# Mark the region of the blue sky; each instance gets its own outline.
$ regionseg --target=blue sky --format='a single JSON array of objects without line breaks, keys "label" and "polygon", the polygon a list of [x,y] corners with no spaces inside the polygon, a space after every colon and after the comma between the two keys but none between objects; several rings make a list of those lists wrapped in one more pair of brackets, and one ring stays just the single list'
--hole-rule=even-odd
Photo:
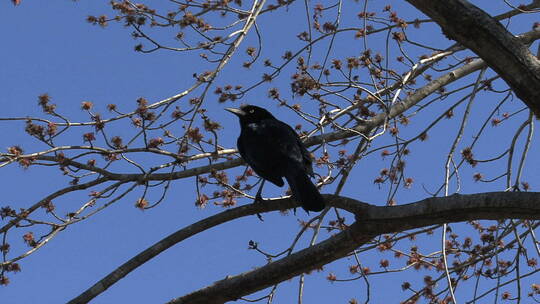
[{"label": "blue sky", "polygon": [[[106,104],[114,103],[124,110],[134,109],[136,99],[142,96],[153,102],[183,91],[193,83],[192,74],[209,68],[197,55],[164,51],[144,54],[133,52],[134,41],[130,36],[130,30],[114,22],[104,29],[88,24],[85,20],[88,15],[110,14],[107,1],[25,1],[16,8],[8,1],[0,2],[2,46],[0,50],[0,117],[44,116],[37,104],[37,96],[47,92],[60,111],[75,121],[88,121],[88,115],[79,109],[82,101],[93,101],[97,112],[107,116]],[[0,288],[0,298],[11,304],[36,303],[62,303],[77,295],[134,255],[171,233],[196,221],[222,211],[222,207],[195,208],[194,179],[173,181],[166,200],[156,208],[142,212],[133,206],[143,189],[137,190],[90,220],[71,226],[36,253],[21,261],[22,272],[10,275],[10,285]],[[264,257],[247,249],[249,240],[257,241],[264,250],[278,252],[288,247],[299,229],[298,221],[310,218],[300,210],[296,215],[266,214],[264,223],[253,216],[222,225],[180,243],[139,268],[95,299],[92,303],[161,303],[208,285],[228,275],[234,275],[265,264]],[[462,106],[455,111],[456,117],[439,125],[426,143],[411,145],[410,168],[416,182],[410,190],[400,190],[397,202],[403,204],[430,196],[422,189],[434,190],[442,183],[445,154],[456,133],[456,124],[464,110]],[[67,185],[70,179],[61,175],[57,168],[31,168],[27,170],[13,165],[0,169],[3,193],[0,204],[20,208],[30,205],[49,193]],[[264,36],[262,57],[278,62],[285,48],[296,49],[302,44],[294,36],[305,27],[303,2],[297,2],[281,13],[262,16],[258,23]],[[353,297],[361,301],[365,299],[365,287],[362,280],[345,283],[330,283],[325,278],[331,271],[341,278],[349,277],[347,265],[355,263],[351,259],[326,265],[324,270],[307,276],[303,303],[345,303]],[[378,152],[363,158],[354,170],[343,194],[374,204],[384,205],[388,188],[374,186],[373,180],[385,163]],[[372,303],[393,303],[406,298],[400,287],[403,281],[421,281],[424,273],[420,271],[370,277]],[[241,83],[246,86],[257,81],[265,70],[261,63],[246,71],[239,66],[246,60],[245,47],[257,44],[252,33],[216,81],[217,85]],[[281,119],[294,125],[298,118],[268,99],[266,90],[278,86],[287,100],[293,100],[288,87],[293,68],[260,89],[252,91],[235,104],[247,102],[265,106]],[[479,158],[489,158],[506,147],[517,126],[527,117],[523,112],[520,119],[496,128],[489,127],[476,152]],[[238,130],[237,120],[222,109],[233,104],[218,104],[216,95],[210,94],[205,104],[210,117],[222,125],[220,144],[234,149]],[[1,150],[16,144],[24,147],[26,151],[37,151],[44,147],[24,133],[24,123],[0,121]],[[462,171],[461,193],[504,190],[502,183],[486,184],[473,182],[472,175],[479,170],[489,178],[502,173],[504,163],[496,166],[465,167]],[[469,143],[485,116],[485,104],[492,105],[495,94],[484,93],[478,96],[473,113],[479,116],[471,121],[459,150]],[[523,180],[530,182],[533,192],[538,188],[540,152],[533,140]],[[439,102],[430,111],[420,115],[402,132],[404,137],[411,136],[424,128],[433,116],[448,107],[450,103]],[[434,25],[427,25],[420,30],[408,29],[415,41],[436,41],[439,48],[451,45]],[[296,298],[298,279],[281,284],[274,303],[290,303]],[[361,51],[361,44],[344,34],[349,39],[335,42],[335,57]],[[88,199],[88,192],[83,191],[55,202],[60,210],[68,210]],[[361,256],[362,262],[377,271],[380,258],[392,258],[388,253],[375,252]],[[421,237],[415,242],[427,251],[438,249],[440,232],[431,237]],[[416,10],[403,2],[392,3],[406,21],[420,16]],[[518,23],[512,23],[511,27],[516,33],[529,30],[535,17],[529,17]],[[80,143],[81,134],[91,129],[74,131],[62,139],[63,144]],[[134,134],[129,125],[114,125],[114,134],[123,135]],[[361,11],[361,5],[345,0],[344,11]],[[21,239],[12,240],[12,252],[27,249]],[[155,32],[156,37],[171,42],[171,31]],[[283,189],[266,186],[266,196],[281,194]],[[522,107],[518,99],[501,111],[511,111]],[[374,46],[385,45],[384,35],[372,37]],[[392,142],[392,137],[387,136],[374,144],[374,148]],[[357,19],[346,16],[343,23],[358,26]],[[161,196],[157,190],[149,194],[150,201]],[[302,238],[302,247],[309,243],[309,234]],[[397,56],[396,48],[391,48],[388,58]],[[384,4],[372,3],[379,13]],[[296,97],[295,102],[307,102],[307,98]],[[459,290],[458,298],[469,293]],[[322,192],[332,193],[333,185]],[[494,87],[505,88],[500,81]],[[407,70],[395,65],[400,73]],[[397,260],[395,267],[405,262]],[[230,170],[237,173],[244,168]],[[409,50],[417,56],[419,51]],[[245,198],[240,204],[249,203]]]}]

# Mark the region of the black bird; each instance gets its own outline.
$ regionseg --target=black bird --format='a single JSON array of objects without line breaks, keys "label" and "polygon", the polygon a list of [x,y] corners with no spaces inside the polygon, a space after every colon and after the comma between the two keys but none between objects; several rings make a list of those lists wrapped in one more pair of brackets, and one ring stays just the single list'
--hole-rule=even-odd
[{"label": "black bird", "polygon": [[[226,110],[236,115],[240,119],[241,132],[237,142],[238,149],[242,157],[260,177],[280,187],[284,185],[283,176],[286,179],[291,189],[293,198],[301,203],[303,209],[307,211],[321,211],[325,206],[324,200],[316,187],[310,180],[310,176],[313,176],[312,161],[309,153],[297,134],[290,126],[274,117],[271,113],[264,109],[253,105],[244,105],[239,108],[226,108]],[[262,200],[260,187],[255,200]]]}]

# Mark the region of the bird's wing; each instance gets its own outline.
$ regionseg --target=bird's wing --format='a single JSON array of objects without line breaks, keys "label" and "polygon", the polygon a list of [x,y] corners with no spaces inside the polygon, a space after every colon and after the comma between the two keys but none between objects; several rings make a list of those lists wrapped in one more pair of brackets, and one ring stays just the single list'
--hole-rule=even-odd
[{"label": "bird's wing", "polygon": [[294,129],[287,124],[278,120],[272,121],[277,125],[271,130],[276,130],[273,141],[275,141],[280,154],[289,159],[293,163],[303,169],[307,173],[313,175],[311,156],[309,152]]}]

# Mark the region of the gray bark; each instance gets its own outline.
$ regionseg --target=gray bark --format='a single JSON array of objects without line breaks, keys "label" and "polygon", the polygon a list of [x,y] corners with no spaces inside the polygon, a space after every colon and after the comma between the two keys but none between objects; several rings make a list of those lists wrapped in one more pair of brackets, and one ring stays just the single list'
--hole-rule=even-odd
[{"label": "gray bark", "polygon": [[441,28],[444,34],[449,38],[454,40],[473,51],[480,57],[495,71],[501,76],[521,100],[535,113],[536,117],[540,117],[540,67],[540,62],[529,50],[529,48],[516,37],[506,30],[502,24],[482,10],[465,0],[406,0],[434,20]]},{"label": "gray bark", "polygon": [[374,206],[348,198],[329,195],[325,195],[330,205],[351,211],[356,215],[356,222],[343,231],[316,245],[302,250],[284,258],[254,270],[216,282],[212,285],[179,298],[171,300],[169,304],[195,304],[202,303],[211,304],[232,301],[314,269],[343,257],[372,238],[382,234],[445,223],[487,219],[495,220],[500,219],[540,219],[540,193],[501,192],[467,195],[454,195],[449,197],[431,198],[414,203],[392,207]]}]

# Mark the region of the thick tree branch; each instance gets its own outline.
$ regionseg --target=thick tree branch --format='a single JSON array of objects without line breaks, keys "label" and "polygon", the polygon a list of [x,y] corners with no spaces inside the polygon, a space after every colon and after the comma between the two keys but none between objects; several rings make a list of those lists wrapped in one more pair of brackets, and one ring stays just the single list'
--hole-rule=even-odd
[{"label": "thick tree branch", "polygon": [[465,0],[432,1],[428,0],[406,0],[427,15],[440,25],[445,35],[470,49],[477,54],[506,81],[520,99],[534,112],[536,116],[540,118],[540,91],[536,88],[540,87],[540,62],[519,39],[506,30],[499,22],[477,7]]},{"label": "thick tree branch", "polygon": [[[442,223],[481,219],[501,219],[505,218],[540,219],[540,193],[496,192],[470,195],[457,195],[441,198],[430,198],[414,203],[391,207],[379,207],[341,196],[324,195],[330,205],[356,214],[357,222],[344,231],[315,246],[298,252],[288,257],[247,273],[217,282],[213,285],[172,301],[171,303],[222,303],[249,294],[336,260],[380,234],[396,231],[400,231]],[[289,198],[272,200],[266,204],[250,204],[225,211],[183,228],[165,238],[139,254],[112,272],[80,295],[69,302],[71,304],[88,302],[144,263],[176,244],[194,235],[226,222],[242,217],[267,212],[292,208],[298,205]]]},{"label": "thick tree branch", "polygon": [[[414,203],[393,207],[381,207],[360,203],[357,208],[357,221],[344,231],[312,247],[307,248],[287,257],[252,271],[219,281],[210,286],[176,299],[171,300],[168,304],[195,304],[200,303],[211,304],[228,302],[263,289],[341,258],[356,248],[364,244],[375,236],[385,233],[401,231],[448,222],[457,222],[470,220],[519,218],[520,219],[540,219],[540,193],[496,192],[468,195],[457,195],[441,198],[430,198]],[[331,205],[354,206],[355,200],[342,197],[329,197]]]}]

